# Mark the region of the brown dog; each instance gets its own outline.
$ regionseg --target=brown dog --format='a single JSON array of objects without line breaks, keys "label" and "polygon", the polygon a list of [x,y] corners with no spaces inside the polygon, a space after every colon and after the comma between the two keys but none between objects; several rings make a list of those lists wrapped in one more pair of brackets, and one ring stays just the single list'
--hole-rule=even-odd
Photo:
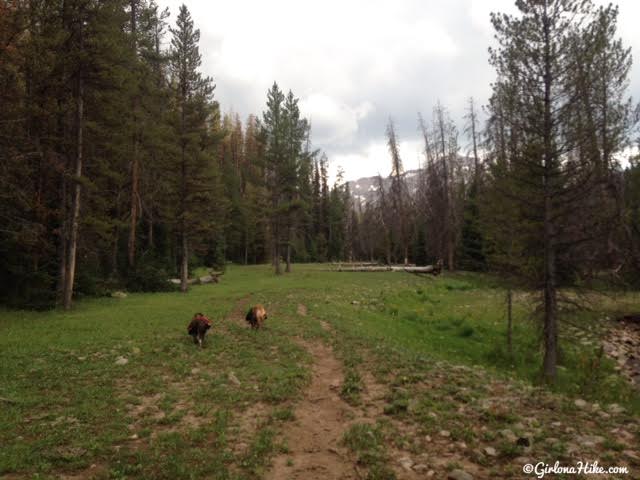
[{"label": "brown dog", "polygon": [[264,322],[267,318],[267,313],[263,305],[258,304],[251,308],[249,310],[246,316],[246,320],[251,326],[251,328],[258,329],[263,326]]},{"label": "brown dog", "polygon": [[191,321],[188,326],[188,331],[189,335],[193,337],[194,343],[199,345],[202,349],[204,339],[207,332],[211,327],[212,323],[210,319],[201,313],[196,313]]}]

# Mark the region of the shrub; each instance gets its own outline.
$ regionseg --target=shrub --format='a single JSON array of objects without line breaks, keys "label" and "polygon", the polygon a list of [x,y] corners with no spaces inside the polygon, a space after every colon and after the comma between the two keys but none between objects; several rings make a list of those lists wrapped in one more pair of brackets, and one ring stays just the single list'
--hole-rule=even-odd
[{"label": "shrub", "polygon": [[127,280],[127,290],[134,292],[152,292],[169,291],[175,288],[168,280],[168,274],[167,270],[162,263],[154,259],[140,257],[136,267],[130,271]]},{"label": "shrub", "polygon": [[25,269],[18,271],[14,268],[12,272],[0,272],[0,303],[13,308],[28,308],[40,310],[50,308],[55,305],[56,297],[55,282],[54,277],[43,271],[37,272],[30,272]]}]

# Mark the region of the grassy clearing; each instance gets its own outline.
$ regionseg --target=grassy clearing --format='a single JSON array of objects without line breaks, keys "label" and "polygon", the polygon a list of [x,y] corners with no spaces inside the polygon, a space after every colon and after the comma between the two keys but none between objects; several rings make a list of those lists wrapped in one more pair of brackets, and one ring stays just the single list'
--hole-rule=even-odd
[{"label": "grassy clearing", "polygon": [[[310,312],[331,323],[340,332],[339,339],[350,339],[344,350],[352,360],[356,354],[350,343],[357,343],[396,351],[404,357],[425,358],[450,361],[455,363],[488,368],[497,374],[527,381],[535,384],[539,382],[542,353],[538,321],[530,312],[534,309],[532,296],[521,292],[515,294],[513,337],[513,356],[508,355],[506,343],[505,291],[488,284],[486,277],[464,273],[432,279],[400,274],[326,273],[332,277],[329,283],[337,288],[309,294]],[[561,331],[562,358],[555,390],[603,402],[622,402],[635,411],[640,412],[638,396],[615,371],[613,363],[605,359],[598,361],[599,352],[598,335],[608,324],[607,318],[615,318],[620,312],[640,310],[640,293],[627,293],[614,296],[598,296],[591,299],[591,304],[598,304],[599,311],[565,312],[566,322]],[[349,290],[338,287],[343,282],[351,284]]]},{"label": "grassy clearing", "polygon": [[[251,298],[268,303],[269,284],[280,286],[263,268],[250,271],[235,269],[219,285],[194,287],[189,294],[136,294],[124,299],[101,298],[79,302],[74,311],[45,313],[5,311],[0,314],[0,347],[2,360],[0,371],[0,397],[12,400],[0,408],[0,473],[21,472],[45,474],[80,471],[92,467],[104,470],[103,477],[146,476],[156,478],[187,478],[215,473],[214,478],[252,478],[273,449],[273,425],[284,420],[276,416],[243,439],[233,436],[234,425],[242,420],[243,412],[255,404],[264,404],[268,410],[294,398],[307,380],[309,355],[290,340],[289,330],[294,331],[295,319],[289,327],[285,314],[267,330],[255,333],[229,320],[223,320],[241,298],[253,294]],[[185,328],[194,311],[205,311],[215,322],[203,350],[195,348]],[[244,441],[248,446],[242,452],[234,452],[233,441]],[[122,356],[129,361],[123,366],[115,362]]]},{"label": "grassy clearing", "polygon": [[[551,402],[544,391],[529,390],[538,377],[541,354],[534,320],[529,319],[530,297],[521,293],[515,296],[514,357],[505,355],[504,292],[480,276],[463,274],[426,279],[400,273],[338,273],[322,271],[323,266],[295,266],[294,273],[278,278],[266,267],[231,267],[218,285],[195,286],[189,293],[133,294],[123,299],[102,298],[82,300],[72,312],[0,311],[0,427],[0,473],[47,478],[63,473],[81,473],[100,478],[261,478],[273,454],[287,449],[276,440],[281,424],[295,418],[293,405],[309,378],[309,355],[294,340],[294,336],[331,341],[344,365],[345,379],[340,393],[350,404],[359,406],[364,388],[363,374],[369,369],[389,388],[384,410],[386,419],[435,438],[446,428],[448,442],[465,442],[469,445],[493,444],[504,461],[526,453],[525,447],[515,447],[496,432],[509,427],[519,435],[533,428],[535,445],[551,435],[557,442],[545,448],[565,455],[571,446],[570,435],[551,434],[548,426],[519,425],[523,419],[512,415],[493,400],[518,396],[526,408],[541,408]],[[610,362],[592,363],[598,349],[592,333],[605,315],[613,316],[615,310],[640,310],[640,294],[631,293],[600,303],[601,312],[568,315],[572,325],[563,330],[563,363],[557,391],[605,404],[615,401],[636,412],[640,411],[638,396],[616,375]],[[370,445],[369,451],[362,451],[362,437],[383,440],[387,426],[351,427],[344,441],[366,464],[372,478],[387,478],[389,458]],[[256,333],[227,317],[243,317],[243,300],[264,303],[270,311],[267,329]],[[214,327],[203,350],[196,349],[186,333],[186,324],[196,310],[214,318]],[[574,414],[571,400],[561,397],[556,414],[561,422],[589,421]],[[420,451],[414,436],[392,435],[397,449]],[[604,454],[615,460],[626,447],[613,438],[606,438]],[[471,460],[488,468],[503,468],[492,459],[473,454]],[[322,329],[319,319],[331,324],[335,336]],[[456,409],[466,405],[474,407],[463,416]],[[576,324],[587,332],[577,341]],[[297,314],[301,303],[308,309],[308,315]],[[115,363],[121,357],[128,359],[125,365]]]}]

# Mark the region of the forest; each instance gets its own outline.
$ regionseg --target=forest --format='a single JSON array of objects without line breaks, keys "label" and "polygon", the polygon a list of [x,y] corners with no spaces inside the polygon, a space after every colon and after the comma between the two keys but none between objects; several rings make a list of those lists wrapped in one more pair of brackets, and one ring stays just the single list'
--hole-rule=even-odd
[{"label": "forest", "polygon": [[286,95],[275,82],[268,92],[265,113],[242,120],[234,113],[222,114],[214,97],[215,83],[200,72],[199,33],[185,5],[179,11],[175,28],[168,28],[169,12],[152,3],[136,0],[129,2],[1,2],[2,157],[1,297],[7,305],[41,308],[59,304],[69,308],[75,295],[95,295],[120,284],[132,290],[166,290],[169,276],[180,276],[185,291],[190,270],[200,265],[223,268],[226,261],[247,264],[285,258],[288,271],[292,262],[338,260],[345,256],[348,211],[352,210],[341,179],[329,188],[326,157],[312,147],[310,125],[300,114],[298,100],[290,90]]}]

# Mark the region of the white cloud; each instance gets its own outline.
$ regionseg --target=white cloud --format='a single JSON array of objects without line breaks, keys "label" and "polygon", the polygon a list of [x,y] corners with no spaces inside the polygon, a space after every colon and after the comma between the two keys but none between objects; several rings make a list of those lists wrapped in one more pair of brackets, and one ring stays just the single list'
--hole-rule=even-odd
[{"label": "white cloud", "polygon": [[[420,144],[415,115],[421,110],[427,119],[437,99],[448,106],[455,121],[461,122],[466,99],[473,95],[480,106],[486,102],[495,73],[488,64],[487,47],[493,43],[493,32],[489,19],[490,11],[515,12],[514,0],[361,0],[326,0],[319,2],[292,0],[236,0],[232,2],[213,2],[209,0],[185,1],[201,34],[204,73],[213,77],[217,85],[216,96],[225,111],[233,109],[245,117],[250,113],[260,114],[265,108],[266,92],[275,79],[284,90],[291,89],[300,99],[301,109],[312,120],[314,145],[327,151],[332,165],[343,164],[348,179],[388,171],[384,132],[388,117],[393,116],[404,145]],[[636,34],[640,5],[639,0],[618,0],[620,7],[620,35],[640,59],[640,36]],[[631,93],[640,98],[640,62],[636,62],[631,75]],[[404,146],[403,158],[408,167],[417,163],[415,149]],[[163,5],[169,6],[174,20],[182,0],[158,0]],[[602,4],[610,0],[595,0]]]},{"label": "white cloud", "polygon": [[313,93],[300,101],[300,108],[303,115],[311,121],[314,142],[325,144],[343,145],[352,141],[354,135],[358,129],[360,120],[366,117],[374,108],[371,102],[365,101],[354,107],[341,102],[332,97],[322,93]]},{"label": "white cloud", "polygon": [[[385,139],[372,141],[359,151],[334,155],[330,160],[330,171],[333,177],[338,167],[342,167],[345,172],[345,178],[350,179],[377,175],[388,176],[391,170],[391,163],[390,156]],[[410,140],[400,141],[399,148],[400,154],[405,171],[418,168],[424,160],[423,149],[423,143],[419,140]]]}]

